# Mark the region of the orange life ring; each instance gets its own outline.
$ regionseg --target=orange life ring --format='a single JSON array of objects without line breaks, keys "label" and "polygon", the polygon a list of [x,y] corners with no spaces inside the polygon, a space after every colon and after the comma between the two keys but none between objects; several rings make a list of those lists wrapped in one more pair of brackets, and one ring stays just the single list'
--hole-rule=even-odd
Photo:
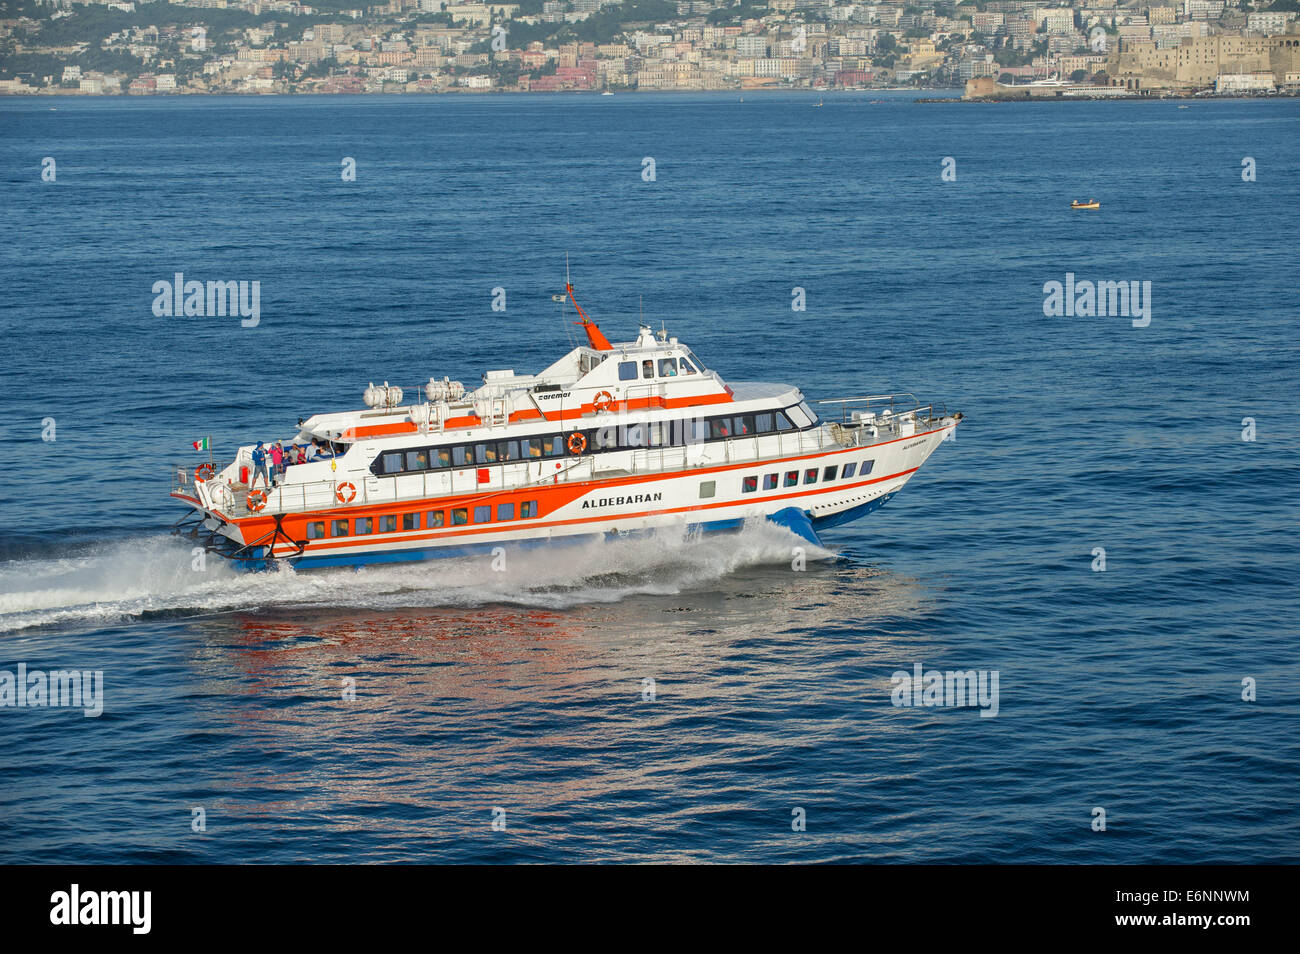
[{"label": "orange life ring", "polygon": [[195,470],[194,476],[196,481],[202,480],[205,481],[211,478],[214,473],[214,469],[211,463],[206,463],[198,466]]},{"label": "orange life ring", "polygon": [[353,483],[345,481],[337,485],[335,494],[338,501],[345,504],[350,503],[356,496],[356,488]]},{"label": "orange life ring", "polygon": [[567,440],[567,447],[570,453],[576,455],[580,455],[585,451],[587,444],[585,436],[580,432],[574,431]]},{"label": "orange life ring", "polygon": [[593,402],[593,406],[596,411],[601,412],[609,411],[612,407],[614,403],[614,397],[610,392],[602,390],[596,394]]},{"label": "orange life ring", "polygon": [[265,508],[267,499],[267,492],[262,489],[254,489],[247,494],[246,502],[249,510],[253,512],[259,512]]}]

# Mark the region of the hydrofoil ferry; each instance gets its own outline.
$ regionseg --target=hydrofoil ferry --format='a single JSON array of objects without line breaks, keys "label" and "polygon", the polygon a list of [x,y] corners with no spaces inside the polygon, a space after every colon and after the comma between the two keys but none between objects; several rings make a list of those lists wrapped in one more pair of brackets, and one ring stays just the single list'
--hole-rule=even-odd
[{"label": "hydrofoil ferry", "polygon": [[318,414],[302,421],[290,442],[324,449],[314,460],[286,465],[269,488],[257,480],[253,444],[241,446],[232,462],[176,467],[171,496],[191,509],[173,528],[243,568],[361,566],[579,539],[583,536],[637,533],[680,524],[702,531],[735,530],[751,520],[766,519],[820,545],[819,532],[876,511],[905,485],[963,418],[904,393],[821,401],[825,420],[791,384],[727,382],[676,338],[642,324],[635,340],[612,344],[575,301],[572,285],[565,285],[587,341],[535,375],[489,370],[474,391],[451,379],[430,380],[416,400],[404,402],[402,388],[372,385],[365,389],[365,410]]}]

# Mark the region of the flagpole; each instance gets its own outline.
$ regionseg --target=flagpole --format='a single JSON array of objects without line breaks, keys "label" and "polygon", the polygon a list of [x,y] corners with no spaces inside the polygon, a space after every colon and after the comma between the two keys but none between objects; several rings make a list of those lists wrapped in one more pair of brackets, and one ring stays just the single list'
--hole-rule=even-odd
[{"label": "flagpole", "polygon": [[210,441],[210,434],[205,440],[205,442],[209,451],[210,467],[212,467],[214,474],[215,472],[215,466]]}]

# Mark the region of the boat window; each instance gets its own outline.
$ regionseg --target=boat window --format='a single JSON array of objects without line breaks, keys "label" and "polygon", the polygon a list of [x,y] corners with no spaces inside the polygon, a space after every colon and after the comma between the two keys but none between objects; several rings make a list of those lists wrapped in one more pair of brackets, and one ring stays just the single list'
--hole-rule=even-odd
[{"label": "boat window", "polygon": [[520,450],[520,442],[516,440],[500,442],[498,446],[499,459],[502,461],[515,461],[521,459]]},{"label": "boat window", "polygon": [[369,534],[373,532],[373,518],[367,517],[362,518],[356,518],[354,522],[354,535],[360,535]]},{"label": "boat window", "polygon": [[396,515],[385,515],[379,517],[380,525],[380,532],[395,532],[397,528],[397,519]]},{"label": "boat window", "polygon": [[695,355],[691,351],[687,350],[686,355],[682,360],[683,367],[691,369],[687,373],[694,373],[695,368],[703,372],[704,366]]},{"label": "boat window", "polygon": [[680,366],[683,373],[688,375],[697,373],[696,369],[687,358],[683,357],[680,361]]},{"label": "boat window", "polygon": [[450,467],[451,463],[451,448],[447,447],[438,447],[433,452],[433,457],[432,466],[439,469]]},{"label": "boat window", "polygon": [[789,471],[785,473],[784,482],[784,487],[797,486],[799,477],[798,471]]},{"label": "boat window", "polygon": [[440,510],[427,512],[426,519],[426,525],[429,529],[444,527],[445,519],[445,512]]},{"label": "boat window", "polygon": [[513,520],[515,516],[515,505],[512,503],[503,503],[497,505],[497,520]]},{"label": "boat window", "polygon": [[775,428],[774,419],[772,413],[760,413],[755,416],[755,431],[760,434],[771,433]]},{"label": "boat window", "polygon": [[874,461],[864,461],[861,466],[859,475],[864,476],[872,472]]},{"label": "boat window", "polygon": [[325,537],[325,521],[313,521],[306,524],[306,535],[307,539],[320,539]]},{"label": "boat window", "polygon": [[645,359],[642,363],[642,377],[645,379],[649,379],[654,377],[654,363],[653,359]]},{"label": "boat window", "polygon": [[452,521],[453,525],[463,525],[468,523],[468,512],[467,508],[456,508],[452,510]]},{"label": "boat window", "polygon": [[822,478],[823,481],[828,481],[833,480],[836,478],[838,470],[838,465],[825,466]]},{"label": "boat window", "polygon": [[756,475],[744,477],[742,481],[742,492],[749,493],[757,490],[758,483],[758,479]]},{"label": "boat window", "polygon": [[336,519],[332,521],[331,534],[334,537],[345,537],[349,536],[349,521],[346,519]]},{"label": "boat window", "polygon": [[816,483],[818,478],[818,468],[807,468],[804,473],[804,484],[809,484]]},{"label": "boat window", "polygon": [[490,505],[482,505],[474,507],[474,523],[483,523],[490,522],[492,509]]},{"label": "boat window", "polygon": [[671,377],[677,375],[677,362],[676,358],[663,358],[659,360],[659,375],[663,377]]},{"label": "boat window", "polygon": [[774,412],[777,432],[782,432],[794,429],[794,425],[782,411]]},{"label": "boat window", "polygon": [[803,404],[786,409],[786,413],[796,428],[801,429],[809,427],[812,423],[812,418],[805,411]]},{"label": "boat window", "polygon": [[618,428],[611,426],[595,429],[592,433],[592,450],[616,450],[619,444],[618,433]]},{"label": "boat window", "polygon": [[855,462],[851,462],[844,465],[842,476],[843,479],[848,479],[854,476],[857,466]]},{"label": "boat window", "polygon": [[715,496],[716,488],[716,481],[704,481],[700,483],[700,498],[710,498]]},{"label": "boat window", "polygon": [[452,461],[455,467],[465,467],[471,465],[471,453],[469,445],[458,445],[451,448],[452,454]]},{"label": "boat window", "polygon": [[389,452],[381,455],[380,462],[380,470],[376,473],[389,474],[396,474],[402,472],[402,458],[403,456],[401,452]]},{"label": "boat window", "polygon": [[402,515],[402,528],[404,531],[417,530],[421,529],[420,522],[420,513],[408,513]]},{"label": "boat window", "polygon": [[635,361],[619,362],[618,369],[618,375],[619,379],[624,381],[637,379],[637,367]]},{"label": "boat window", "polygon": [[644,424],[635,424],[627,426],[624,430],[623,446],[630,448],[640,448],[646,446],[646,429]]},{"label": "boat window", "polygon": [[661,447],[670,444],[670,426],[668,422],[651,422],[646,425],[647,433],[647,446],[652,447]]},{"label": "boat window", "polygon": [[527,438],[524,442],[527,448],[527,456],[534,459],[542,457],[543,451],[544,438],[539,437]]},{"label": "boat window", "polygon": [[736,436],[752,435],[755,431],[755,421],[753,415],[744,415],[735,417],[733,422],[734,432]]},{"label": "boat window", "polygon": [[719,439],[731,436],[731,423],[729,418],[713,418],[709,420],[710,436],[713,439]]},{"label": "boat window", "polygon": [[495,443],[480,443],[474,445],[475,462],[479,464],[492,463],[497,462],[497,449]]},{"label": "boat window", "polygon": [[559,435],[552,435],[543,439],[544,441],[544,455],[547,457],[563,456],[564,452],[563,436]]},{"label": "boat window", "polygon": [[807,417],[809,420],[810,424],[816,424],[819,420],[817,415],[811,408],[805,400],[798,405],[798,410],[802,411]]},{"label": "boat window", "polygon": [[773,473],[765,475],[763,489],[768,490],[775,489],[778,485],[778,474]]},{"label": "boat window", "polygon": [[710,425],[707,420],[700,418],[694,418],[685,422],[685,429],[686,439],[685,443],[690,444],[697,444],[708,440],[710,436]]},{"label": "boat window", "polygon": [[532,518],[536,517],[538,513],[537,506],[537,501],[523,501],[520,505],[520,518]]},{"label": "boat window", "polygon": [[406,451],[405,469],[408,471],[420,471],[428,469],[428,459],[429,457],[427,449]]}]

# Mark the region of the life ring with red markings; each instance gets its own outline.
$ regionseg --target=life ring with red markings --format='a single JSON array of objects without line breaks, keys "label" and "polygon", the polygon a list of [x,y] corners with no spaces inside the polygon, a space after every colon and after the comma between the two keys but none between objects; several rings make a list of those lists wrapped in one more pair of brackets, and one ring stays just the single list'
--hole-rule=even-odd
[{"label": "life ring with red markings", "polygon": [[353,483],[346,481],[337,485],[335,493],[336,499],[341,503],[347,504],[356,498],[356,488]]},{"label": "life ring with red markings", "polygon": [[208,463],[204,463],[196,467],[194,474],[196,481],[202,480],[205,481],[211,478],[214,473],[214,468],[212,464]]},{"label": "life ring with red markings", "polygon": [[580,432],[575,431],[569,437],[567,441],[567,447],[570,453],[576,455],[581,455],[585,450],[587,446],[587,442],[585,436]]},{"label": "life ring with red markings", "polygon": [[594,409],[599,412],[605,412],[612,409],[614,402],[614,397],[610,392],[602,390],[595,395],[593,402]]},{"label": "life ring with red markings", "polygon": [[248,493],[246,500],[248,508],[251,512],[259,512],[265,508],[268,494],[266,490],[260,489],[254,489]]}]

